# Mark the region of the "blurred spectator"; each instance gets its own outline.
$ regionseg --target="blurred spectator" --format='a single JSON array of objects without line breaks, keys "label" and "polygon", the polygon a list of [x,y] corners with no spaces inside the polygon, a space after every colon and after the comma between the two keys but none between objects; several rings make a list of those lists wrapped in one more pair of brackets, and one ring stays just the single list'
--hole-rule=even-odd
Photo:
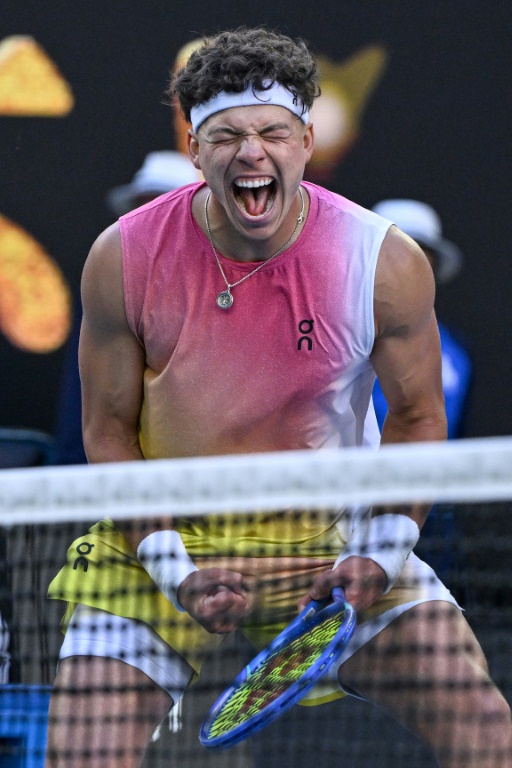
[{"label": "blurred spectator", "polygon": [[0,685],[9,683],[10,656],[9,651],[9,634],[6,623],[0,613]]},{"label": "blurred spectator", "polygon": [[[198,172],[186,155],[175,151],[156,151],[148,154],[142,165],[129,184],[115,187],[106,194],[105,203],[115,219],[167,192],[186,184],[198,181]],[[81,311],[80,300],[75,301],[75,316],[71,335],[68,344],[57,410],[55,464],[78,464],[86,462],[82,439],[81,408],[81,392],[78,365],[78,345],[81,321]]]},{"label": "blurred spectator", "polygon": [[187,156],[180,152],[172,151],[156,151],[148,154],[145,159],[142,166],[137,172],[129,184],[118,186],[107,192],[105,200],[108,208],[117,218],[165,193],[182,186],[199,180],[198,173]]},{"label": "blurred spectator", "polygon": [[[422,202],[408,199],[393,199],[379,202],[372,208],[376,213],[394,222],[400,229],[411,237],[420,245],[432,265],[437,285],[443,285],[454,279],[462,269],[463,259],[461,251],[455,244],[442,237],[442,227],[440,218],[432,207]],[[469,353],[455,331],[446,327],[438,318],[442,352],[442,376],[448,424],[448,435],[450,439],[463,437],[465,430],[465,419],[472,376],[472,363]],[[378,422],[381,429],[387,410],[387,405],[378,381],[374,387],[373,399]]]}]

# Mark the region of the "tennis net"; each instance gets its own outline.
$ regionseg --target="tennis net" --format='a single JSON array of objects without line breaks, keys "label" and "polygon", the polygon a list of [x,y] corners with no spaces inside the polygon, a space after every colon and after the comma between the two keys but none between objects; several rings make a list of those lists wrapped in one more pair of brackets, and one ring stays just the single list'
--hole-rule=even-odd
[{"label": "tennis net", "polygon": [[[434,568],[460,605],[486,654],[492,678],[508,701],[512,701],[512,674],[508,669],[512,642],[511,516],[512,506],[512,438],[492,438],[445,443],[386,446],[377,451],[358,449],[260,454],[86,466],[4,470],[0,474],[0,608],[4,629],[0,629],[0,765],[43,766],[49,690],[54,678],[62,636],[60,625],[65,603],[45,597],[48,586],[64,564],[70,547],[68,574],[77,578],[98,566],[91,549],[103,538],[116,536],[114,525],[126,531],[147,531],[157,518],[164,528],[169,517],[181,520],[187,546],[199,527],[217,547],[197,562],[219,564],[214,555],[223,539],[222,562],[229,568],[235,553],[263,562],[268,556],[292,558],[319,554],[304,531],[331,529],[341,509],[360,510],[375,504],[400,511],[409,504],[433,505],[415,552]],[[431,750],[381,710],[358,698],[344,698],[314,707],[296,706],[269,727],[222,754],[205,750],[197,741],[200,726],[214,700],[256,652],[258,631],[236,631],[214,649],[204,645],[194,651],[204,665],[199,679],[185,693],[178,712],[162,720],[140,761],[144,768],[177,765],[251,768],[306,767],[321,761],[323,768],[345,764],[352,768],[409,766],[432,768],[437,764]],[[122,557],[125,576],[134,562],[128,550],[107,558],[94,589],[102,599],[94,604],[115,593],[121,616],[131,615],[128,603],[140,608],[148,591],[147,583],[128,577],[122,583],[110,582],[111,565]],[[139,757],[123,757],[123,748],[133,743],[129,732],[146,716],[139,711],[131,718],[128,705],[120,732],[126,735],[114,749],[118,766],[138,765]],[[263,577],[258,565],[256,583],[264,583],[268,600],[280,593],[279,576]],[[259,524],[277,520],[277,536],[261,544]],[[71,755],[68,748],[67,766],[93,765],[91,753]],[[83,538],[95,523],[106,518],[114,523],[94,532],[99,538]],[[70,729],[81,711],[79,702],[88,693],[77,689]],[[166,629],[159,635],[168,639],[176,629],[166,613]],[[230,549],[232,538],[247,542],[235,552]],[[107,677],[102,683],[107,694],[113,682]],[[93,634],[103,631],[93,623]],[[386,682],[393,691],[393,678]]]}]

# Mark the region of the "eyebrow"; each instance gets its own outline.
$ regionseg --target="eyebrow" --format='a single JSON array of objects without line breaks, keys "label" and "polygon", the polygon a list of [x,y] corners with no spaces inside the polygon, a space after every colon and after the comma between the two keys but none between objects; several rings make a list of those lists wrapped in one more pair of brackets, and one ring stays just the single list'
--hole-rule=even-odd
[{"label": "eyebrow", "polygon": [[[225,125],[220,125],[210,129],[207,135],[214,136],[220,133],[227,133],[236,136],[245,134],[245,130]],[[263,126],[263,127],[255,132],[260,133],[267,133],[279,130],[291,130],[291,126],[287,123],[282,123],[278,122]]]}]

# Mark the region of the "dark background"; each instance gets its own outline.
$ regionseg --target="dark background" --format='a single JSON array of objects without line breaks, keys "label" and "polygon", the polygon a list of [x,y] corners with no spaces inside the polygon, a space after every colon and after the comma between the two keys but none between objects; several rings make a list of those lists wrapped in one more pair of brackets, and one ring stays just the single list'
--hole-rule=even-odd
[{"label": "dark background", "polygon": [[[30,232],[59,264],[76,292],[84,259],[95,236],[112,221],[103,201],[107,189],[130,180],[149,150],[174,148],[171,111],[162,101],[169,71],[180,46],[200,35],[243,24],[264,24],[294,36],[306,37],[315,52],[339,62],[370,43],[384,44],[390,56],[387,70],[367,106],[358,143],[340,165],[329,186],[366,207],[385,197],[412,197],[430,202],[443,217],[445,236],[459,244],[466,256],[465,270],[456,282],[438,290],[438,315],[461,330],[475,360],[475,378],[467,429],[468,436],[512,434],[510,338],[512,329],[510,227],[511,187],[509,166],[512,92],[510,72],[511,6],[509,1],[417,0],[340,0],[312,4],[295,0],[224,1],[220,3],[117,0],[1,0],[0,40],[12,34],[31,34],[55,62],[73,89],[77,105],[67,118],[0,118],[0,212]],[[18,351],[0,336],[0,425],[54,430],[65,349],[45,356]]]}]

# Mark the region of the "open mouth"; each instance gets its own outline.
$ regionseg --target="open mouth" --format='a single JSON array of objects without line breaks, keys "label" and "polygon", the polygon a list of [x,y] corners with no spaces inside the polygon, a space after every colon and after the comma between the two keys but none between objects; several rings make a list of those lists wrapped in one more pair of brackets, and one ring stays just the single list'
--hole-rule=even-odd
[{"label": "open mouth", "polygon": [[262,217],[270,210],[274,202],[276,193],[274,180],[268,176],[255,179],[237,179],[233,185],[233,192],[235,200],[238,206],[243,212],[252,217]]}]

